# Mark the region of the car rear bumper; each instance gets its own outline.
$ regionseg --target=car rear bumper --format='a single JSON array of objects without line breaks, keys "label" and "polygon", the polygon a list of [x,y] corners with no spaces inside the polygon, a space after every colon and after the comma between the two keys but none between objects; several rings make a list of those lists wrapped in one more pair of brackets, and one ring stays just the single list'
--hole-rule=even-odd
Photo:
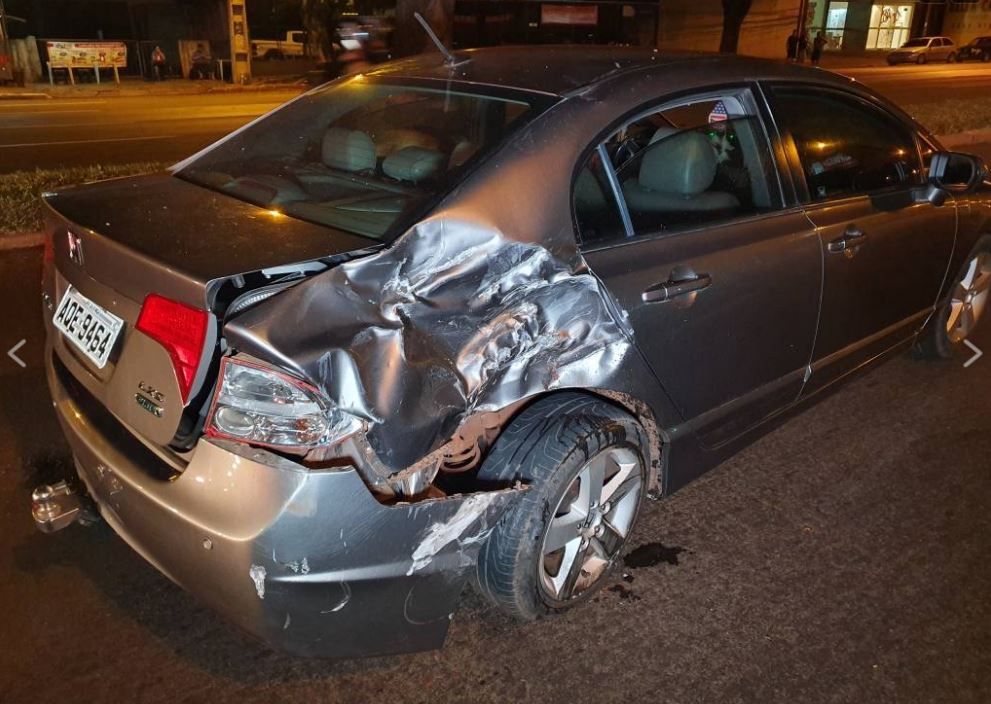
[{"label": "car rear bumper", "polygon": [[185,470],[167,478],[147,470],[149,460],[106,429],[75,385],[49,347],[46,356],[47,375],[57,415],[74,454],[78,473],[107,522],[131,546],[170,579],[250,633],[278,649],[305,656],[346,657],[405,652],[441,646],[459,596],[483,539],[507,507],[520,496],[517,488],[391,505],[376,501],[354,468],[312,471],[269,453],[234,444],[200,440]]}]

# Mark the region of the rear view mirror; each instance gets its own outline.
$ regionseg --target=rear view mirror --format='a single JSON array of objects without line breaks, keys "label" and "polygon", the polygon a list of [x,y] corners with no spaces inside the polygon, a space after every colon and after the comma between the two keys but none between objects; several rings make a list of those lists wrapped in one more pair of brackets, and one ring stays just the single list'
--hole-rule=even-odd
[{"label": "rear view mirror", "polygon": [[951,193],[966,193],[974,191],[987,178],[987,169],[982,159],[976,156],[957,152],[937,152],[932,155],[929,170],[929,182],[935,186]]}]

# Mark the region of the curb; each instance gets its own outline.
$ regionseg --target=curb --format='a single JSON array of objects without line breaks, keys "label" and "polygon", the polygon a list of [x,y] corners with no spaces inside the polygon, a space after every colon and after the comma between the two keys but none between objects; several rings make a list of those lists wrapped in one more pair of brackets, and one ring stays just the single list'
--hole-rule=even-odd
[{"label": "curb", "polygon": [[4,251],[29,248],[40,246],[44,243],[44,234],[40,232],[33,232],[22,234],[8,234],[0,233],[0,251]]},{"label": "curb", "polygon": [[197,95],[226,94],[305,91],[310,87],[301,81],[292,83],[250,86],[228,86],[190,87],[167,91],[157,91],[150,87],[137,87],[75,90],[71,88],[52,92],[26,92],[22,93],[0,92],[0,100],[61,99],[129,97],[163,97]]},{"label": "curb", "polygon": [[16,100],[39,99],[39,98],[46,99],[51,99],[54,97],[49,94],[42,92],[26,92],[24,93],[0,93],[0,100]]}]

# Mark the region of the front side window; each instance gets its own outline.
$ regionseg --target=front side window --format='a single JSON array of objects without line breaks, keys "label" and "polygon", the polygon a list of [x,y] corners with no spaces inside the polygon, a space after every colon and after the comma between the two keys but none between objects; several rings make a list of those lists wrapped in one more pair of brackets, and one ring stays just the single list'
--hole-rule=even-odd
[{"label": "front side window", "polygon": [[586,193],[591,193],[593,182],[600,193],[609,185],[602,173],[603,166],[610,172],[622,199],[634,236],[713,223],[773,210],[781,205],[773,165],[761,124],[739,95],[725,95],[679,103],[644,115],[625,125],[603,143],[609,164],[599,166],[600,152],[593,156],[576,183],[575,196],[576,213],[583,241],[614,235],[622,225],[598,199],[596,211],[610,216],[590,231],[583,226],[591,211]]},{"label": "front side window", "polygon": [[794,142],[812,201],[820,201],[880,191],[919,183],[923,174],[913,134],[901,121],[858,98],[832,91],[807,88],[780,88],[773,91],[772,104],[779,129]]},{"label": "front side window", "polygon": [[291,216],[370,237],[383,238],[426,203],[451,189],[468,162],[492,150],[497,143],[547,106],[547,99],[526,94],[498,95],[457,88],[441,89],[419,85],[392,85],[358,77],[310,93],[209,150],[178,171],[177,176],[245,201]]}]

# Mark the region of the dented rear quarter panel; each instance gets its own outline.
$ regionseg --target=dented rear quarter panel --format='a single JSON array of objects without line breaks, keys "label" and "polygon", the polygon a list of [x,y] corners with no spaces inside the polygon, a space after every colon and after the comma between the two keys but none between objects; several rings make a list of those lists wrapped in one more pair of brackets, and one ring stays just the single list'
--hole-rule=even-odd
[{"label": "dented rear quarter panel", "polygon": [[673,426],[678,417],[636,348],[626,314],[586,265],[576,242],[571,215],[571,181],[583,145],[596,136],[587,118],[590,110],[600,109],[602,127],[616,110],[576,96],[553,107],[494,154],[428,216],[383,251],[324,272],[231,320],[224,330],[230,347],[281,366],[321,388],[343,409],[366,420],[368,440],[379,460],[392,471],[402,470],[441,446],[472,414],[497,411],[556,389],[585,389],[621,393],[647,404],[660,425]]}]

